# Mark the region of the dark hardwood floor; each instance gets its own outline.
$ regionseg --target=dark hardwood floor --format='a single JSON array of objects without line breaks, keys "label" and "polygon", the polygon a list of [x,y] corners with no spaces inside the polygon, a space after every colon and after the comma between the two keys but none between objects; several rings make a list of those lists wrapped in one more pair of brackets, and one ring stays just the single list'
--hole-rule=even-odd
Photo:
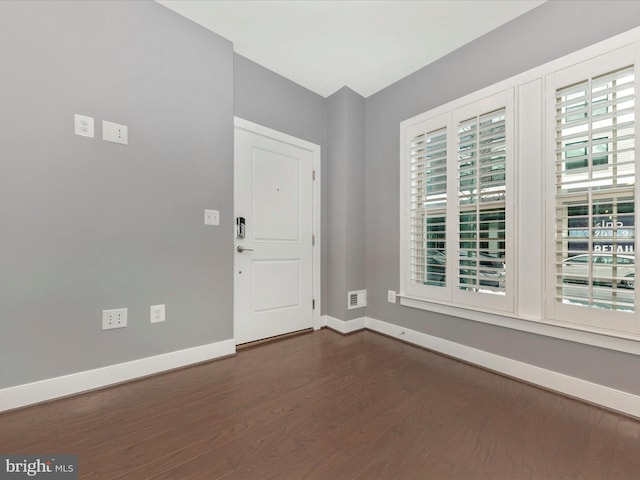
[{"label": "dark hardwood floor", "polygon": [[178,480],[255,479],[571,479],[640,479],[640,422],[476,368],[371,332],[342,336],[327,329],[242,350],[237,356],[110,388],[0,415],[0,454],[79,454],[80,479]]}]

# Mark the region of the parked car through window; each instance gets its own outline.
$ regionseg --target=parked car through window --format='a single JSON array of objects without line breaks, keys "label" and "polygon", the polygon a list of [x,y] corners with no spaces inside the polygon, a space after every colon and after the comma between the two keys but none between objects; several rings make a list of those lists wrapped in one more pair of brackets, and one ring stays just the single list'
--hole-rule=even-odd
[{"label": "parked car through window", "polygon": [[635,277],[635,260],[634,256],[615,254],[579,254],[563,261],[562,270],[563,279],[565,283],[590,283],[588,279],[592,279],[594,285],[620,286],[633,289]]}]

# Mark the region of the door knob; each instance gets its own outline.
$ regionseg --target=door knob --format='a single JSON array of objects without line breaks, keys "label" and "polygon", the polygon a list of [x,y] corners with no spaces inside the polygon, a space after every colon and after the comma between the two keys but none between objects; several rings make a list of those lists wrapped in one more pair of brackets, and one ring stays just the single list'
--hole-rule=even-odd
[{"label": "door knob", "polygon": [[245,251],[253,251],[253,249],[246,248],[241,245],[239,245],[237,246],[237,250],[240,254],[241,253]]}]

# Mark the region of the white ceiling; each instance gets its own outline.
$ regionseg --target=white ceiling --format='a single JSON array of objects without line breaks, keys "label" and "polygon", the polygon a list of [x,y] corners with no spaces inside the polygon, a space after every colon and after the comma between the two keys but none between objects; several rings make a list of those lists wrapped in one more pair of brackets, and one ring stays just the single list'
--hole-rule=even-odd
[{"label": "white ceiling", "polygon": [[237,53],[325,97],[346,85],[363,96],[367,97],[437,59],[541,4],[547,0],[387,0],[383,1],[351,0],[156,0],[161,4],[232,41]]}]

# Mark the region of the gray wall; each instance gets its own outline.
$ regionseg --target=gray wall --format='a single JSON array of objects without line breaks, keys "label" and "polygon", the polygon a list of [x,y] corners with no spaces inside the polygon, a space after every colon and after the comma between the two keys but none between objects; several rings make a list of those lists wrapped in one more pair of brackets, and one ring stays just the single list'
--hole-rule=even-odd
[{"label": "gray wall", "polygon": [[[0,58],[2,62],[0,124],[0,382],[2,388],[232,338],[232,310],[233,92],[233,53],[231,43],[153,2],[1,2],[0,7]],[[129,327],[124,329],[101,332],[102,309],[129,307]],[[101,119],[128,125],[129,146],[123,146],[101,140]],[[96,139],[84,138],[73,134],[73,113],[87,114],[96,118]],[[167,323],[149,324],[149,305],[166,303]],[[221,210],[221,227],[203,226],[204,208]]]},{"label": "gray wall", "polygon": [[368,294],[368,316],[486,351],[640,395],[640,359],[636,356],[519,332],[387,303],[386,290],[399,288],[399,123],[403,120],[578,49],[638,26],[640,22],[640,1],[601,1],[579,2],[550,1],[368,98],[366,104],[366,271]]},{"label": "gray wall", "polygon": [[327,128],[328,144],[327,155],[328,171],[325,177],[329,186],[329,193],[327,201],[328,215],[327,241],[328,247],[327,293],[328,302],[326,314],[343,321],[365,316],[365,308],[347,310],[347,291],[366,289],[365,272],[365,224],[364,220],[365,200],[364,166],[365,162],[364,145],[364,123],[365,99],[346,86],[327,98],[328,117]]},{"label": "gray wall", "polygon": [[[551,1],[365,100],[346,88],[327,100],[234,53],[230,43],[153,2],[5,2],[0,2],[0,55],[3,67],[0,118],[0,272],[0,388],[2,388],[232,338],[233,114],[321,145],[323,153],[322,228],[322,312],[346,320],[366,313],[360,310],[345,312],[345,290],[368,288],[368,316],[640,395],[638,357],[387,304],[386,291],[399,286],[398,187],[399,124],[402,120],[567,53],[638,25],[640,2],[563,2]],[[100,121],[104,119],[129,125],[130,145],[126,147],[101,141]],[[106,332],[100,330],[101,309],[129,307],[129,328]],[[72,129],[73,112],[96,117],[95,139],[74,136]],[[166,303],[167,323],[149,325],[149,305]],[[221,227],[204,227],[203,209],[221,209]],[[334,273],[342,284],[335,291],[328,284]],[[354,239],[365,238],[364,249]]]},{"label": "gray wall", "polygon": [[327,164],[326,99],[240,55],[234,54],[234,107],[236,116],[319,145],[321,146],[322,200],[321,236],[323,240],[321,246],[321,269],[322,285],[321,314],[326,313],[328,259],[326,238],[328,234],[327,200],[329,196],[329,184],[326,180],[328,168]]}]

